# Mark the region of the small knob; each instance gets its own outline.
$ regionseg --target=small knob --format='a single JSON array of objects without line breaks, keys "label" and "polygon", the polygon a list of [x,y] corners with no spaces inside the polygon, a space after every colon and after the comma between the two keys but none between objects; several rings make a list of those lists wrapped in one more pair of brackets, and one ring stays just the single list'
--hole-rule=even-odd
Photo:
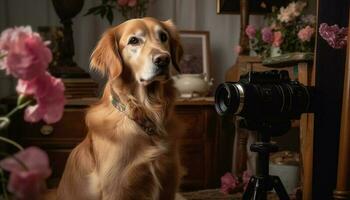
[{"label": "small knob", "polygon": [[50,125],[43,125],[40,130],[41,134],[44,135],[49,135],[53,133],[54,128]]}]

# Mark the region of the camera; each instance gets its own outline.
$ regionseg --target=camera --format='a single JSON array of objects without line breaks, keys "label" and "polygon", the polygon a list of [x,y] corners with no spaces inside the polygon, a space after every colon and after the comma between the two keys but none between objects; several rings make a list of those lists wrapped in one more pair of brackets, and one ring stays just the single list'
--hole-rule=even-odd
[{"label": "camera", "polygon": [[257,142],[250,145],[250,150],[257,153],[257,166],[256,175],[252,176],[243,195],[243,199],[267,199],[267,191],[275,190],[280,199],[290,200],[288,194],[278,176],[269,175],[269,154],[278,151],[278,146],[270,142],[272,136],[280,136],[287,132],[290,128],[292,119],[300,119],[301,113],[313,113],[312,103],[314,99],[314,88],[305,86],[297,81],[291,81],[288,71],[284,70],[279,71],[275,70],[261,72],[250,72],[241,76],[239,82],[226,82],[219,85],[215,93],[215,108],[219,115],[227,115],[229,116],[238,115],[244,118],[239,120],[239,126],[251,130],[257,131]]},{"label": "camera", "polygon": [[313,87],[307,87],[297,81],[293,81],[290,79],[288,71],[284,70],[279,71],[275,70],[260,72],[250,72],[241,76],[239,82],[226,82],[219,85],[215,93],[215,108],[219,115],[238,115],[243,117],[248,120],[257,122],[266,121],[272,122],[283,121],[294,119],[299,119],[301,114],[312,112],[312,107],[311,102],[313,102],[314,91]]}]

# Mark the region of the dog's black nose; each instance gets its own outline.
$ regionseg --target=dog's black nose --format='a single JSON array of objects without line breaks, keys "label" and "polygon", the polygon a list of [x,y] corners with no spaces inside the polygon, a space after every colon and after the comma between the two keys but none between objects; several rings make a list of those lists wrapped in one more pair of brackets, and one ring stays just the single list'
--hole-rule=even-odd
[{"label": "dog's black nose", "polygon": [[161,67],[167,67],[169,65],[170,61],[170,56],[167,54],[158,54],[153,57],[153,62],[156,66]]}]

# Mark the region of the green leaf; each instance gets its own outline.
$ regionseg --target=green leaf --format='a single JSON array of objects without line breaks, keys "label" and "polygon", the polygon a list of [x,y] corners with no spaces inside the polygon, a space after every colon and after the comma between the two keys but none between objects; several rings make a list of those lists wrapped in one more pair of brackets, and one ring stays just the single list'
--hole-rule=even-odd
[{"label": "green leaf", "polygon": [[90,8],[84,16],[85,16],[95,13],[99,12],[100,10],[104,8],[104,6],[102,5],[100,6],[98,6]]},{"label": "green leaf", "polygon": [[109,20],[110,26],[113,22],[113,17],[114,19],[113,11],[110,7],[107,12],[107,15],[106,15],[108,22]]},{"label": "green leaf", "polygon": [[103,7],[101,10],[100,15],[102,19],[106,14],[107,8],[107,7]]}]

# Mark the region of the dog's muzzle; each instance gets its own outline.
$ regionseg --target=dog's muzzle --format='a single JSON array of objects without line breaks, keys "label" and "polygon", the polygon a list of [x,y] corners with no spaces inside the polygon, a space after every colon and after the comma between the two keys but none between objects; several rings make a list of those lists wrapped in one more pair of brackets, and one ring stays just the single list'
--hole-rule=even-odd
[{"label": "dog's muzzle", "polygon": [[169,65],[171,60],[170,55],[163,53],[162,54],[158,54],[153,57],[152,61],[155,67],[155,79],[165,79],[169,78]]},{"label": "dog's muzzle", "polygon": [[160,53],[162,54],[158,54],[154,56],[153,57],[152,62],[153,60],[154,65],[158,67],[161,70],[165,68],[168,68],[170,61],[170,55],[169,55],[165,53]]}]

